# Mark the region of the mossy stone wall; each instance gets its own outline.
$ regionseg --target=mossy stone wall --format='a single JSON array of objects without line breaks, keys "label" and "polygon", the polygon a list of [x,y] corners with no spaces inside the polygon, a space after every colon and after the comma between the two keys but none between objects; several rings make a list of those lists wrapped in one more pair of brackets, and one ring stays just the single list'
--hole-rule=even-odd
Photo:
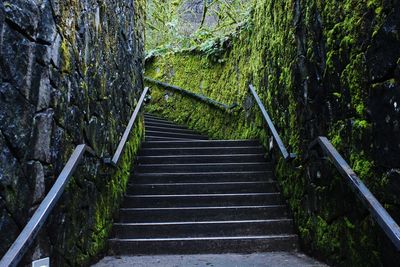
[{"label": "mossy stone wall", "polygon": [[104,251],[114,212],[118,205],[125,188],[133,160],[143,134],[142,121],[137,124],[119,167],[115,169],[104,166],[100,158],[111,156],[115,150],[143,89],[144,27],[146,1],[82,0],[5,0],[0,2],[0,188],[0,257],[6,252],[51,187],[77,144],[86,143],[94,149],[99,158],[86,158],[84,163],[78,167],[59,204],[49,218],[48,222],[26,258],[26,262],[50,255],[53,266],[86,266],[99,252]]},{"label": "mossy stone wall", "polygon": [[306,252],[337,266],[395,266],[399,260],[399,255],[369,213],[351,191],[329,162],[308,151],[308,145],[319,135],[327,136],[393,217],[400,223],[400,136],[399,132],[400,110],[400,1],[367,1],[355,0],[335,1],[301,0],[279,1],[254,1],[251,17],[236,33],[217,41],[206,51],[200,49],[168,54],[150,59],[146,64],[146,75],[205,95],[226,104],[239,103],[242,108],[227,114],[197,101],[149,84],[153,88],[152,103],[148,109],[206,134],[214,138],[259,138],[265,146],[269,146],[269,137],[258,109],[248,91],[249,83],[254,85],[290,151],[298,154],[298,160],[288,165],[277,154],[271,155],[276,161],[276,175],[293,213],[302,247]]}]

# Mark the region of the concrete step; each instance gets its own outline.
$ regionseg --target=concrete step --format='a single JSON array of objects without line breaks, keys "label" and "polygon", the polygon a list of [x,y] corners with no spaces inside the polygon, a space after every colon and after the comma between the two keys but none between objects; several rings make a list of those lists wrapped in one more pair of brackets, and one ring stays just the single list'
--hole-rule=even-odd
[{"label": "concrete step", "polygon": [[189,148],[204,147],[220,147],[218,148],[225,147],[260,147],[259,141],[255,140],[192,140],[194,141],[187,140],[182,141],[160,141],[142,142],[142,149],[149,148],[184,148],[191,147]]},{"label": "concrete step", "polygon": [[133,179],[135,183],[183,183],[220,182],[233,182],[256,181],[273,181],[273,175],[272,171],[245,171],[241,172],[200,172],[196,173],[192,172],[186,173],[142,173],[134,172]]},{"label": "concrete step", "polygon": [[160,141],[182,141],[191,140],[193,139],[180,138],[164,137],[151,136],[147,136],[143,139],[147,142]]},{"label": "concrete step", "polygon": [[127,190],[127,194],[133,195],[136,194],[152,194],[154,195],[159,194],[163,195],[170,194],[219,194],[226,193],[230,194],[237,193],[268,193],[277,192],[277,187],[275,182],[214,182],[212,183],[181,183],[135,184],[129,184]]},{"label": "concrete step", "polygon": [[208,194],[164,195],[126,195],[122,207],[125,208],[156,208],[179,207],[203,207],[226,206],[246,206],[269,205],[279,205],[284,203],[279,192],[273,193],[249,193],[227,194]]},{"label": "concrete step", "polygon": [[297,248],[297,237],[294,233],[292,220],[274,179],[271,164],[264,159],[265,151],[257,140],[207,140],[207,137],[157,116],[145,114],[145,140],[138,154],[136,163],[119,215],[119,219],[113,226],[113,238],[109,240],[110,251],[115,254],[150,254],[247,253],[274,251],[290,251]]},{"label": "concrete step", "polygon": [[145,128],[150,126],[159,127],[163,127],[171,129],[188,129],[187,127],[183,125],[179,125],[169,122],[151,121],[145,120],[144,122]]},{"label": "concrete step", "polygon": [[293,234],[293,223],[291,219],[271,219],[267,220],[254,220],[232,221],[212,221],[190,222],[184,222],[180,221],[176,222],[135,223],[115,223],[113,226],[114,236],[117,238],[131,239],[142,238],[170,238],[201,237],[224,236],[267,235]]},{"label": "concrete step", "polygon": [[187,147],[181,148],[183,147],[169,148],[145,148],[140,150],[137,156],[161,156],[194,155],[215,155],[238,154],[260,154],[265,152],[261,146],[241,146],[239,147]]},{"label": "concrete step", "polygon": [[149,135],[151,136],[145,136],[145,140],[146,142],[159,141],[191,141],[189,140],[197,141],[194,139],[181,138],[165,137],[153,136]]},{"label": "concrete step", "polygon": [[186,163],[184,164],[191,163],[243,163],[254,162],[252,163],[261,162],[265,162],[264,154],[228,154],[224,155],[188,155],[166,156],[138,156],[136,161],[140,164],[169,164]]},{"label": "concrete step", "polygon": [[147,172],[156,173],[179,173],[202,172],[221,172],[252,171],[268,171],[272,169],[270,164],[263,162],[259,162],[257,163],[201,163],[179,164],[140,164],[136,166],[137,173],[149,173]]},{"label": "concrete step", "polygon": [[288,218],[288,212],[285,205],[266,205],[262,206],[226,206],[204,207],[190,207],[154,208],[124,208],[119,211],[119,222],[169,222],[174,221],[178,218],[183,221],[200,221],[223,220],[255,220],[265,218],[271,219]]},{"label": "concrete step", "polygon": [[139,255],[182,254],[192,254],[211,253],[215,254],[222,253],[249,253],[275,251],[290,251],[297,248],[297,235],[287,235],[259,236],[212,237],[190,238],[164,238],[142,239],[109,239],[111,253],[115,255],[125,255],[134,254]]},{"label": "concrete step", "polygon": [[161,137],[176,138],[186,139],[199,140],[207,140],[208,138],[208,137],[197,134],[180,133],[172,132],[159,131],[147,130],[146,128],[145,132],[145,136]]},{"label": "concrete step", "polygon": [[169,127],[158,126],[146,125],[145,128],[146,131],[166,132],[171,133],[188,134],[200,134],[192,130]]}]

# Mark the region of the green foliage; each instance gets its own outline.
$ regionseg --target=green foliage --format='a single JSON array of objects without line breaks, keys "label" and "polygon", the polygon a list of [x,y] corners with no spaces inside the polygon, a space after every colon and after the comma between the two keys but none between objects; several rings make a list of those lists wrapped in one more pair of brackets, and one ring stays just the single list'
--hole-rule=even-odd
[{"label": "green foliage", "polygon": [[209,39],[200,45],[199,50],[202,53],[207,57],[213,62],[221,63],[224,61],[223,56],[225,55],[226,49],[229,45],[230,39],[226,35],[226,37],[214,39]]},{"label": "green foliage", "polygon": [[[192,128],[204,133],[213,138],[220,139],[244,139],[256,137],[258,130],[254,125],[250,125],[243,114],[236,113],[230,114],[226,112],[185,96],[175,93],[169,93],[163,88],[148,84],[152,89],[152,99],[151,104],[147,106],[147,110],[154,113],[158,113],[178,123],[185,124]],[[233,82],[229,80],[220,79],[220,75],[225,75],[223,72],[223,65],[214,61],[209,57],[188,50],[187,52],[178,54],[168,54],[155,59],[152,63],[147,65],[146,74],[153,78],[158,79],[207,96],[218,101],[228,104],[232,104],[238,100],[238,95],[233,94],[227,85],[220,85],[218,84]]]},{"label": "green foliage", "polygon": [[[325,116],[324,128],[311,134],[326,134],[335,146],[348,161],[359,177],[365,181],[370,188],[379,192],[385,182],[378,179],[374,161],[367,152],[372,125],[367,117],[368,90],[365,45],[362,40],[369,40],[381,23],[383,14],[381,1],[368,1],[368,6],[362,1],[347,0],[343,2],[333,0],[323,1],[313,0],[296,7],[297,1],[253,1],[247,20],[243,21],[234,33],[217,36],[209,29],[203,28],[195,34],[186,49],[176,49],[172,46],[168,53],[158,57],[147,64],[146,75],[205,95],[224,103],[238,102],[244,108],[230,115],[188,98],[153,86],[153,101],[147,110],[154,112],[216,138],[259,138],[264,146],[268,147],[270,134],[264,129],[264,123],[256,106],[245,107],[244,103],[248,100],[248,84],[253,83],[283,138],[283,142],[299,155],[296,169],[279,158],[275,172],[283,193],[287,199],[298,227],[302,243],[308,251],[320,255],[335,265],[346,266],[380,266],[381,253],[375,233],[377,229],[364,214],[354,214],[355,210],[364,212],[363,207],[347,189],[343,179],[332,165],[327,165],[329,176],[318,182],[310,181],[305,168],[309,162],[303,162],[302,157],[310,140],[310,130],[304,126],[313,124],[303,117],[306,112],[303,105],[312,105],[306,100],[303,104],[304,82],[314,78],[306,75],[301,80],[296,78],[299,74],[300,57],[306,57],[306,68],[311,65],[321,67],[322,79],[326,84],[320,94],[335,105],[337,114]],[[375,15],[376,26],[368,32],[364,22],[371,9]],[[325,53],[326,64],[322,67],[317,59],[320,45]],[[320,18],[323,25],[320,33],[315,24]],[[296,8],[300,8],[301,18],[295,14]],[[300,24],[293,27],[294,21]]]},{"label": "green foliage", "polygon": [[106,248],[106,244],[113,224],[113,216],[116,210],[118,210],[120,203],[125,192],[127,184],[132,172],[133,172],[134,160],[144,135],[144,126],[143,121],[138,121],[134,127],[128,142],[126,144],[124,151],[117,168],[111,179],[107,183],[106,190],[95,203],[95,210],[94,227],[90,241],[90,246],[88,250],[89,257],[93,257]]},{"label": "green foliage", "polygon": [[[202,15],[195,12],[192,1],[186,0],[177,0],[155,1],[153,0],[148,2],[148,11],[146,33],[147,37],[146,44],[146,56],[149,57],[169,51],[175,51],[190,50],[195,48],[209,45],[214,40],[236,32],[236,28],[244,26],[249,27],[249,23],[246,23],[249,13],[251,1],[231,0],[230,1],[224,0],[204,1],[202,5],[203,9],[202,20],[198,21],[197,16]],[[212,21],[206,24],[206,19]]]}]

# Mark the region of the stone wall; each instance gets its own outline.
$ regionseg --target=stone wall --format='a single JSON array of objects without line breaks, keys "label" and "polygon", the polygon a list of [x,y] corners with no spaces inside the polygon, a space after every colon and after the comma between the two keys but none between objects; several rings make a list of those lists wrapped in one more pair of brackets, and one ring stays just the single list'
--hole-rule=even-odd
[{"label": "stone wall", "polygon": [[[126,1],[104,0],[5,0],[0,2],[0,209],[0,256],[4,254],[52,185],[76,145],[82,143],[90,145],[100,157],[112,155],[142,90],[142,65],[144,41],[144,20],[145,0]],[[104,249],[113,211],[123,191],[132,160],[142,135],[142,126],[138,125],[118,170],[112,170],[103,166],[97,158],[86,159],[73,178],[60,204],[49,220],[32,252],[27,256],[35,258],[51,254],[54,266],[83,266],[100,251]]]},{"label": "stone wall", "polygon": [[272,155],[277,161],[276,174],[283,192],[292,210],[303,250],[336,266],[395,266],[399,260],[399,255],[369,213],[351,191],[341,177],[328,161],[322,161],[317,157],[307,158],[309,143],[320,135],[326,135],[394,218],[400,223],[400,136],[399,132],[400,110],[400,2],[391,0],[379,1],[346,0],[342,1],[292,0],[288,1],[254,0],[252,15],[236,34],[216,40],[213,45],[179,53],[173,53],[151,59],[146,63],[146,75],[200,93],[227,104],[238,102],[242,107],[230,114],[218,111],[194,100],[153,86],[153,103],[149,109],[217,138],[260,138],[264,145],[269,146],[269,138],[259,111],[248,92],[248,84],[254,84],[290,151],[298,154],[298,160],[288,165],[276,155]]}]

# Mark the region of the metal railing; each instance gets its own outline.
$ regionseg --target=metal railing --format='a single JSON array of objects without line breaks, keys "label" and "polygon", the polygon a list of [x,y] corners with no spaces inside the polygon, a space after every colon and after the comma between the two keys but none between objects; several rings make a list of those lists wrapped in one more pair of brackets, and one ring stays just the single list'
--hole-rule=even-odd
[{"label": "metal railing", "polygon": [[148,77],[145,77],[144,80],[148,82],[152,83],[170,90],[172,90],[191,97],[197,99],[206,103],[213,106],[229,112],[233,109],[239,105],[236,103],[230,104],[232,105],[227,105],[217,101],[209,98],[203,95],[194,93],[190,91],[184,89],[177,86],[171,85]]},{"label": "metal railing", "polygon": [[[79,144],[75,149],[49,192],[39,206],[22,231],[3,257],[0,261],[0,267],[17,266],[41,229],[46,221],[46,220],[63,193],[65,188],[84,155],[86,151],[93,156],[96,156],[94,151],[86,144]],[[118,146],[117,149],[112,158],[111,163],[116,166],[123,152],[126,143],[135,121],[144,101],[144,99],[149,89],[146,87],[142,93]]]},{"label": "metal railing", "polygon": [[367,208],[385,233],[400,252],[400,227],[388,213],[380,203],[356,174],[327,138],[323,136],[319,136],[310,146],[310,149],[318,145],[322,148],[323,151],[333,163],[339,172],[345,179],[351,188],[362,202]]},{"label": "metal railing", "polygon": [[296,154],[292,153],[289,153],[278,133],[269,115],[261,101],[255,90],[254,86],[250,84],[249,89],[256,101],[266,122],[277,145],[283,157],[286,161],[289,161],[295,158],[296,158]]},{"label": "metal railing", "polygon": [[[389,214],[361,180],[355,173],[344,159],[326,137],[321,136],[311,143],[310,148],[311,149],[318,145],[322,148],[323,151],[333,163],[336,168],[346,181],[375,219],[376,221],[398,250],[400,251],[400,227]],[[295,154],[289,153],[283,143],[269,115],[256,92],[253,85],[250,85],[249,88],[255,99],[271,132],[274,139],[277,144],[284,159],[287,160],[294,158]]]},{"label": "metal railing", "polygon": [[[0,266],[16,266],[22,258],[38,233],[44,224],[50,213],[60,198],[67,184],[81,160],[86,152],[95,156],[94,151],[88,146],[84,144],[80,144],[75,149],[53,186],[18,237],[0,261]],[[311,144],[310,148],[320,145],[323,150],[332,161],[335,166],[371,213],[377,222],[399,251],[400,249],[400,228],[365,185],[358,177],[351,168],[326,137],[320,137]],[[293,153],[289,153],[278,133],[269,115],[256,92],[254,86],[250,85],[249,88],[255,99],[278,147],[282,155],[285,160],[291,160],[297,156]],[[112,158],[107,161],[116,167],[122,154],[130,133],[142,106],[149,89],[146,86],[132,115],[116,150]],[[237,106],[237,103],[229,106],[200,95],[190,92],[181,88],[163,83],[149,78],[145,78],[146,80],[172,89],[188,95],[214,106],[228,110]]]},{"label": "metal railing", "polygon": [[142,94],[132,115],[125,130],[123,135],[113,156],[111,160],[111,163],[116,166],[121,156],[124,149],[126,143],[129,137],[129,135],[132,129],[135,122],[137,116],[142,106],[149,89],[147,86],[142,93]]}]

